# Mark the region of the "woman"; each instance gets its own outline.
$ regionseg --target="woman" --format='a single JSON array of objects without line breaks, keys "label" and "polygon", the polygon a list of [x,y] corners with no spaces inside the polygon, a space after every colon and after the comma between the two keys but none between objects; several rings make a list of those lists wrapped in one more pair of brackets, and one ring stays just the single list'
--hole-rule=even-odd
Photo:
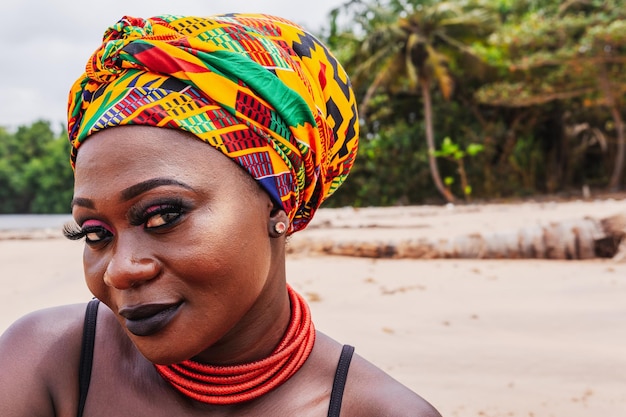
[{"label": "woman", "polygon": [[313,328],[306,302],[285,283],[285,236],[304,228],[321,202],[341,184],[355,159],[358,126],[354,96],[345,73],[323,44],[291,22],[270,16],[233,14],[208,18],[165,16],[145,19],[126,17],[110,28],[70,93],[68,128],[75,179],[72,213],[77,225],[65,227],[68,239],[85,239],[84,264],[86,283],[96,299],[88,305],[66,306],[33,313],[14,324],[0,339],[0,414],[4,417],[53,416],[439,416],[427,402],[351,351]]}]

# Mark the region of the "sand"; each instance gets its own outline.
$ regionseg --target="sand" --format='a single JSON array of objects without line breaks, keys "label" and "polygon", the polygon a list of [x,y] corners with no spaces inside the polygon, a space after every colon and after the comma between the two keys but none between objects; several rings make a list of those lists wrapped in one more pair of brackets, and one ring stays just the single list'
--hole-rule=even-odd
[{"label": "sand", "polygon": [[[316,327],[342,342],[355,345],[358,352],[429,400],[446,416],[525,417],[626,417],[626,263],[605,259],[581,261],[527,260],[393,260],[296,254],[289,257],[287,265],[289,282],[309,300]],[[593,202],[537,203],[451,207],[414,207],[383,209],[322,210],[310,229],[295,235],[293,240],[318,236],[338,238],[401,238],[410,234],[435,237],[520,227],[529,224],[589,216],[604,217],[626,209],[625,201],[606,200]],[[57,239],[0,240],[0,332],[21,315],[33,310],[63,303],[85,302],[90,296],[82,280],[81,243]]]}]

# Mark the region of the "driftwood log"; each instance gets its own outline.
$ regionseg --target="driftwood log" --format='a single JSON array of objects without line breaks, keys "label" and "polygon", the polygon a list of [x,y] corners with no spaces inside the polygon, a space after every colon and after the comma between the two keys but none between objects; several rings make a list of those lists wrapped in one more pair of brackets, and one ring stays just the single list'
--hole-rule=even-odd
[{"label": "driftwood log", "polygon": [[626,260],[626,213],[600,219],[586,217],[581,219],[550,223],[545,225],[535,225],[512,231],[473,234],[445,239],[434,240],[426,238],[381,241],[370,241],[318,239],[305,239],[289,243],[288,252],[376,258],[406,258],[419,259],[452,258],[479,259],[576,259],[613,258],[617,260]]}]

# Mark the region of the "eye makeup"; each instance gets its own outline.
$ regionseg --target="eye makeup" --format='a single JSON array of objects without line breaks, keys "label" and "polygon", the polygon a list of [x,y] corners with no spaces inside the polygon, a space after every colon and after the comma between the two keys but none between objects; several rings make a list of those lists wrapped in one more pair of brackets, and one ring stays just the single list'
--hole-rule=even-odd
[{"label": "eye makeup", "polygon": [[[131,226],[142,226],[148,230],[153,230],[164,229],[177,223],[182,217],[191,208],[190,204],[186,203],[180,198],[164,198],[166,199],[150,200],[136,204],[127,211],[127,220]],[[64,225],[63,229],[63,233],[65,237],[71,240],[78,240],[85,238],[87,244],[95,244],[114,236],[114,232],[110,227],[100,220],[91,219],[86,221],[79,225],[74,222],[70,222]]]},{"label": "eye makeup", "polygon": [[128,212],[128,220],[131,225],[136,226],[142,225],[147,229],[156,229],[172,225],[178,221],[182,215],[186,213],[189,209],[189,205],[179,198],[168,198],[163,200],[151,201],[147,201],[144,203],[140,203],[132,207]]},{"label": "eye makeup", "polygon": [[104,223],[98,220],[87,220],[80,226],[73,222],[66,223],[63,228],[63,233],[65,237],[71,240],[78,240],[85,238],[87,243],[97,243],[114,235],[112,230]]}]

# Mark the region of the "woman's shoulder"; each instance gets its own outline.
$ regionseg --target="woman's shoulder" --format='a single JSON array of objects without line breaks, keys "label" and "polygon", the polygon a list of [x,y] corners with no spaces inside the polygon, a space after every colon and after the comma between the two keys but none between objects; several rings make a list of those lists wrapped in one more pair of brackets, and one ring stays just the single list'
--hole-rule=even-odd
[{"label": "woman's shoulder", "polygon": [[[417,394],[382,370],[356,353],[354,353],[348,368],[341,408],[343,416],[366,416],[370,417],[383,416],[441,417],[434,407]],[[333,372],[337,370],[339,355],[342,349],[342,345],[322,334],[318,334],[323,356],[327,358],[329,367],[333,367]]]},{"label": "woman's shoulder", "polygon": [[0,402],[1,416],[45,415],[59,415],[59,411],[76,403],[78,372],[85,308],[86,304],[75,304],[43,309],[27,314],[11,325],[0,337]]},{"label": "woman's shoulder", "polygon": [[441,417],[440,413],[429,403],[423,398],[359,355],[355,354],[351,364],[346,385],[344,398],[347,415],[364,416],[400,416],[427,417]]},{"label": "woman's shoulder", "polygon": [[77,340],[79,348],[84,319],[86,304],[74,304],[47,308],[32,312],[22,317],[12,324],[0,337],[1,345],[4,348],[14,345],[20,346],[19,354],[37,353],[45,356],[57,353],[64,354],[68,353],[67,345],[62,349],[53,349],[58,344],[71,344]]}]

